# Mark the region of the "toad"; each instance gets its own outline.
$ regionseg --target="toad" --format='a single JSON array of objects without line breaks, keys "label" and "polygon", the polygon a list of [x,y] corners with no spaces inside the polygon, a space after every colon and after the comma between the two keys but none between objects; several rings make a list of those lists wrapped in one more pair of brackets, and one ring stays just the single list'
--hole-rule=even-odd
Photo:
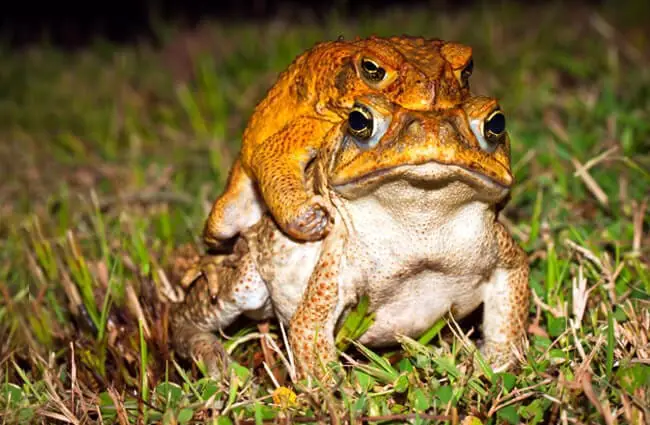
[{"label": "toad", "polygon": [[[210,332],[227,326],[241,314],[259,319],[274,316],[289,326],[289,340],[301,375],[325,376],[322,365],[337,359],[333,336],[341,319],[365,294],[369,300],[369,310],[375,313],[374,323],[358,340],[372,347],[396,344],[396,335],[419,336],[448,312],[460,319],[484,304],[482,353],[497,371],[510,367],[525,335],[529,294],[527,257],[498,219],[498,206],[504,201],[513,183],[510,162],[510,145],[502,110],[493,98],[471,97],[457,107],[433,111],[416,111],[405,109],[380,96],[365,96],[356,101],[345,123],[332,128],[315,162],[308,168],[308,186],[334,205],[334,223],[331,231],[322,241],[295,241],[282,232],[268,214],[240,236],[232,253],[207,258],[204,275],[191,289],[185,302],[175,307],[172,322],[172,339],[179,354],[204,360],[214,374],[221,354],[217,337]],[[206,290],[207,282],[216,282],[217,293]]]}]

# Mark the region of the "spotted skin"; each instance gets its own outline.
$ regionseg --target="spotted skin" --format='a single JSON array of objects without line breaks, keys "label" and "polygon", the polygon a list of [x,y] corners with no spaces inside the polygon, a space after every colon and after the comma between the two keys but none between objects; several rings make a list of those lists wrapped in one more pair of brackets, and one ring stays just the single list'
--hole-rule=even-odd
[{"label": "spotted skin", "polygon": [[[332,209],[323,198],[310,196],[305,183],[305,167],[316,155],[331,129],[345,120],[355,101],[360,96],[371,93],[381,94],[390,101],[412,110],[427,110],[452,107],[470,96],[466,70],[472,59],[472,48],[457,43],[414,37],[401,36],[388,38],[373,37],[348,41],[342,40],[320,43],[301,55],[283,72],[253,113],[243,135],[241,152],[234,164],[224,192],[214,203],[204,228],[203,237],[207,246],[214,249],[258,221],[263,210],[268,209],[282,230],[295,239],[310,241],[322,239],[332,227]],[[363,68],[366,58],[385,71],[381,81],[369,80]]]},{"label": "spotted skin", "polygon": [[296,358],[301,359],[298,363],[299,373],[303,376],[311,374],[321,377],[327,375],[327,364],[337,360],[337,355],[334,343],[335,325],[342,312],[343,305],[340,301],[339,292],[340,286],[339,279],[341,275],[341,263],[344,259],[345,237],[344,231],[337,234],[331,234],[323,243],[323,251],[310,277],[303,297],[290,323],[290,341],[292,349]]}]

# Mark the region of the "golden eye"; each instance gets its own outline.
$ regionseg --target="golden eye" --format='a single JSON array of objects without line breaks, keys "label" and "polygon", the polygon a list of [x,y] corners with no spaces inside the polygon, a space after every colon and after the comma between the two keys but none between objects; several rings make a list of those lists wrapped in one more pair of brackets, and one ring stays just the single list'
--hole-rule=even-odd
[{"label": "golden eye", "polygon": [[480,147],[486,152],[491,153],[495,151],[499,145],[504,140],[506,133],[506,121],[505,116],[499,108],[495,108],[485,119],[479,118],[470,119],[470,126],[479,143]]},{"label": "golden eye", "polygon": [[369,81],[374,83],[383,81],[386,76],[386,70],[379,65],[374,61],[367,58],[361,59],[361,68],[364,78]]},{"label": "golden eye", "polygon": [[373,130],[373,117],[371,111],[366,107],[359,105],[355,105],[350,113],[348,117],[348,130],[351,135],[360,141],[368,139],[372,136]]},{"label": "golden eye", "polygon": [[497,109],[491,113],[485,121],[484,126],[484,136],[487,141],[491,144],[498,144],[504,136],[506,128],[506,121],[505,116],[500,109]]},{"label": "golden eye", "polygon": [[466,66],[462,70],[460,75],[461,81],[462,86],[464,87],[468,86],[469,82],[469,79],[473,72],[474,64],[473,59],[470,59]]}]

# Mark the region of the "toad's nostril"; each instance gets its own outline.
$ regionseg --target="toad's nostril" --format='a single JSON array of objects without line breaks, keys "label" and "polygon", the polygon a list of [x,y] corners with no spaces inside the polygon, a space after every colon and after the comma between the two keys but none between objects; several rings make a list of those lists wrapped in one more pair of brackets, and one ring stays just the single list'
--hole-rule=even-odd
[{"label": "toad's nostril", "polygon": [[411,118],[411,121],[405,125],[404,134],[406,137],[415,138],[420,138],[424,137],[424,128],[421,121],[415,118]]}]

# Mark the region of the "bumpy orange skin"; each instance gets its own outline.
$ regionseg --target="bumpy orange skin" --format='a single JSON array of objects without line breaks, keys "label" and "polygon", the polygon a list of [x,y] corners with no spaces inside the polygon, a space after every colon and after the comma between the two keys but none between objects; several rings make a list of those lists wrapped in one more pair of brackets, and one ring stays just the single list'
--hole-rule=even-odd
[{"label": "bumpy orange skin", "polygon": [[[319,240],[327,234],[331,226],[330,206],[323,200],[309,195],[305,187],[304,169],[319,150],[329,131],[346,119],[357,97],[369,94],[381,94],[389,101],[411,110],[427,110],[452,107],[469,96],[468,75],[472,54],[471,48],[457,43],[403,36],[387,38],[374,37],[349,41],[341,40],[321,43],[299,56],[280,76],[265,98],[258,104],[243,135],[241,153],[231,171],[225,191],[214,204],[204,229],[204,240],[208,246],[215,248],[258,221],[263,211],[267,208],[284,232],[299,240]],[[369,59],[386,71],[384,78],[378,82],[369,81],[361,63]]]}]

